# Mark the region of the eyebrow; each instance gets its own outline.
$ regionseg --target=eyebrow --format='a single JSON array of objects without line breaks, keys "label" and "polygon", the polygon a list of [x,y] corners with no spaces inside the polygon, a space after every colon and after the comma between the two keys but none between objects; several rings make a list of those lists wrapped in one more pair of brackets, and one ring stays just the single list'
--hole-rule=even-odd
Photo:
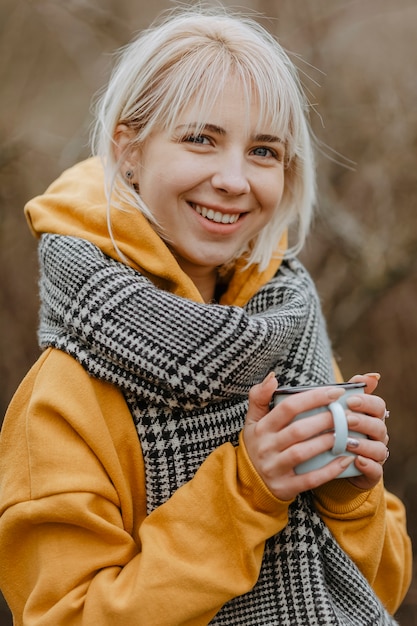
[{"label": "eyebrow", "polygon": [[175,130],[187,129],[185,130],[189,131],[197,128],[202,131],[207,130],[214,133],[222,135],[226,135],[226,130],[214,124],[208,123],[201,124],[197,123],[190,123],[188,124],[183,124],[176,127]]},{"label": "eyebrow", "polygon": [[[206,130],[223,136],[227,134],[225,129],[217,125],[209,123],[202,124],[194,123],[188,124],[183,124],[176,127],[176,130],[185,129],[190,130],[197,128],[202,131]],[[284,144],[283,140],[279,137],[274,135],[268,134],[257,134],[251,140],[262,143],[279,143]]]},{"label": "eyebrow", "polygon": [[266,134],[257,134],[253,139],[258,142],[263,143],[284,143],[282,139],[279,137],[274,135]]}]

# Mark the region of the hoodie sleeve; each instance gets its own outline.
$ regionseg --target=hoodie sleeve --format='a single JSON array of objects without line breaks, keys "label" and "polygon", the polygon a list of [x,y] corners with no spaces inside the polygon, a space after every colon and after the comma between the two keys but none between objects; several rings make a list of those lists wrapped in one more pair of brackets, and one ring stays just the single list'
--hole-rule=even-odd
[{"label": "hoodie sleeve", "polygon": [[[150,515],[146,515],[143,462],[135,429],[122,395],[112,386],[92,378],[69,356],[57,350],[47,350],[21,385],[9,409],[0,438],[0,586],[12,610],[16,626],[79,626],[95,624],[102,626],[147,626],[206,625],[225,601],[250,589],[258,577],[265,539],[287,526],[289,503],[274,499],[254,470],[242,444],[235,449],[228,443],[209,455],[192,480]],[[339,481],[315,494],[320,512],[339,541],[370,580],[383,602],[395,611],[408,584],[411,559],[409,541],[405,536],[404,511],[394,498],[378,487],[373,492],[342,494]]]},{"label": "hoodie sleeve", "polygon": [[393,613],[398,609],[411,583],[412,569],[412,548],[410,538],[407,533],[405,508],[400,500],[385,489],[382,481],[373,489],[368,491],[359,489],[346,480],[340,478],[324,485],[314,491],[317,510],[336,539],[362,572],[389,611]]},{"label": "hoodie sleeve", "polygon": [[259,574],[265,540],[287,524],[289,503],[282,503],[272,496],[252,468],[242,447],[225,444],[210,454],[191,481],[182,487],[165,503],[146,517],[143,466],[137,435],[122,394],[111,385],[91,378],[71,357],[57,350],[47,350],[25,380],[10,407],[0,439],[0,550],[2,557],[0,585],[13,612],[15,626],[117,626],[174,626],[178,625],[205,626],[227,600],[251,590]]}]

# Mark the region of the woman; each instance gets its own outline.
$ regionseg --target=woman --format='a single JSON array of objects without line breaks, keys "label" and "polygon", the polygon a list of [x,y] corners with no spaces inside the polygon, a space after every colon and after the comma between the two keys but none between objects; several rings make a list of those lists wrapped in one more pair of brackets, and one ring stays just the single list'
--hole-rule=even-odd
[{"label": "woman", "polygon": [[[43,195],[27,204],[26,214],[40,245],[42,307],[39,340],[44,352],[18,389],[6,417],[1,443],[1,585],[17,625],[106,625],[301,624],[389,624],[410,583],[410,546],[402,503],[383,489],[383,464],[388,455],[384,400],[370,393],[350,400],[349,424],[369,438],[352,442],[360,477],[336,479],[354,458],[344,454],[320,470],[296,476],[294,466],[333,445],[330,414],[325,411],[310,419],[301,433],[290,421],[302,410],[325,405],[341,395],[339,388],[328,386],[297,395],[271,410],[270,402],[277,385],[333,383],[337,377],[315,287],[294,254],[304,242],[314,201],[314,167],[305,103],[293,66],[278,43],[256,23],[215,10],[192,9],[175,13],[144,32],[123,51],[98,106],[94,142],[97,156],[66,171]],[[286,229],[298,225],[298,244],[286,250]],[[373,392],[379,375],[356,376]]]}]

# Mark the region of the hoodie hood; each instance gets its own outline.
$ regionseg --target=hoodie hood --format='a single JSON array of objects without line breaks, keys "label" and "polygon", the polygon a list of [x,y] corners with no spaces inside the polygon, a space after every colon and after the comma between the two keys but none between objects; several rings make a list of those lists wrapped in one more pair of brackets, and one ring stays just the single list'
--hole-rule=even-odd
[{"label": "hoodie hood", "polygon": [[[107,255],[118,261],[126,263],[143,274],[163,289],[198,302],[202,302],[202,298],[195,285],[179,265],[169,249],[140,211],[127,205],[111,206],[110,215],[114,244],[110,236],[107,218],[107,200],[105,192],[104,172],[102,164],[98,156],[86,160],[65,171],[43,194],[29,201],[25,207],[25,213],[30,229],[36,238],[45,233],[61,234],[85,239],[96,245]],[[226,291],[219,303],[240,306],[244,306],[253,295],[274,276],[282,261],[282,255],[272,260],[266,270],[260,273],[256,264],[244,269],[244,260],[237,262]],[[277,250],[285,250],[287,243],[286,234],[277,245]],[[118,248],[125,258],[120,258]]]}]

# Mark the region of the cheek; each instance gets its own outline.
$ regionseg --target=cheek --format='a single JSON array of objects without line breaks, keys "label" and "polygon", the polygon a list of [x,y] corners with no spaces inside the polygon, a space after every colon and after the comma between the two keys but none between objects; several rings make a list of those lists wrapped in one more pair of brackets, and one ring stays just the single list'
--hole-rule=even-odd
[{"label": "cheek", "polygon": [[148,189],[152,186],[154,194],[156,192],[160,195],[166,195],[177,196],[198,184],[201,179],[201,174],[194,166],[178,162],[174,159],[168,163],[161,163],[157,166],[143,171],[142,179]]},{"label": "cheek", "polygon": [[266,210],[272,212],[276,210],[282,200],[284,188],[284,178],[283,174],[277,174],[276,172],[274,176],[269,176],[264,179],[259,187],[261,195],[261,202]]},{"label": "cheek", "polygon": [[158,199],[166,198],[173,195],[176,190],[177,182],[175,178],[168,169],[166,174],[164,170],[160,168],[150,169],[143,169],[142,167],[139,177],[139,185],[141,196],[145,202],[153,202],[158,201]]}]

